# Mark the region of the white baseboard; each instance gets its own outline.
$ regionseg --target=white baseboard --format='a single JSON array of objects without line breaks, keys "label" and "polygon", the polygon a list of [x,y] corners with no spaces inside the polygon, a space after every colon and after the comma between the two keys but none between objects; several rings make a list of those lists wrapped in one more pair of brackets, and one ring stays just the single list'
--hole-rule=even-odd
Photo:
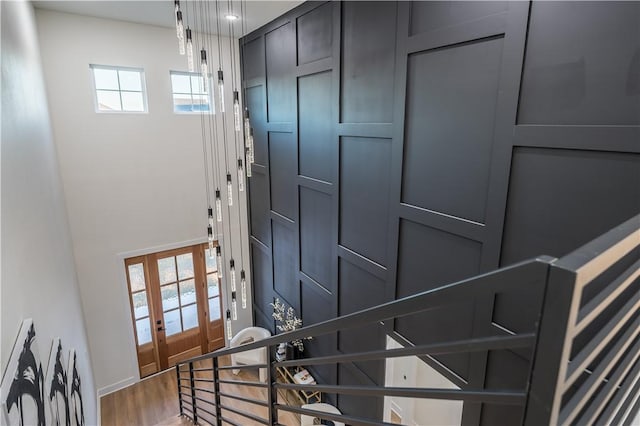
[{"label": "white baseboard", "polygon": [[131,385],[135,384],[137,381],[136,377],[132,376],[115,383],[98,389],[97,392],[98,400],[103,396],[114,392]]},{"label": "white baseboard", "polygon": [[97,402],[96,407],[97,417],[96,422],[97,426],[101,426],[101,409],[100,396],[97,396],[96,399]]}]

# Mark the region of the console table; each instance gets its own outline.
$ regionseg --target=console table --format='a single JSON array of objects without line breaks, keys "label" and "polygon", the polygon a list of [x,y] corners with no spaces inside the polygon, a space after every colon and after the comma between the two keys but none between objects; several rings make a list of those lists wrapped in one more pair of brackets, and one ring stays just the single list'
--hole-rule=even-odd
[{"label": "console table", "polygon": [[[296,398],[298,402],[302,405],[309,404],[315,402],[321,402],[322,393],[318,391],[290,390],[291,392]],[[279,378],[283,383],[294,384],[299,384],[294,381],[294,376],[297,372],[301,371],[304,367],[295,367],[291,368],[283,367],[277,367],[278,374]]]}]

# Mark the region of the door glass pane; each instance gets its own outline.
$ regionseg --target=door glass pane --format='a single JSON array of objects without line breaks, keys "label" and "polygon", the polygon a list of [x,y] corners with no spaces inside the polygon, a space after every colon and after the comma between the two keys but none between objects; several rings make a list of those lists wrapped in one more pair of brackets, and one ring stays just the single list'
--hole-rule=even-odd
[{"label": "door glass pane", "polygon": [[192,304],[196,302],[196,298],[195,283],[194,279],[180,282],[180,301],[182,305]]},{"label": "door glass pane", "polygon": [[121,111],[120,97],[120,93],[116,91],[109,91],[97,90],[96,92],[98,107],[99,111]]},{"label": "door glass pane", "polygon": [[120,88],[121,90],[136,91],[142,91],[141,80],[141,75],[139,71],[127,71],[119,70]]},{"label": "door glass pane", "polygon": [[207,277],[208,297],[214,297],[219,295],[218,280],[217,273],[212,273],[214,274],[209,274]]},{"label": "door glass pane", "polygon": [[195,304],[193,304],[182,308],[183,323],[184,331],[198,326],[197,307]]},{"label": "door glass pane", "polygon": [[146,318],[140,319],[136,321],[136,328],[138,340],[138,345],[143,345],[143,344],[151,342],[151,335],[150,322],[148,317]]},{"label": "door glass pane", "polygon": [[216,258],[214,254],[214,257],[210,256],[210,250],[206,248],[205,252],[206,264],[206,272],[209,273],[217,271],[216,264]]},{"label": "door glass pane", "polygon": [[158,259],[158,269],[160,281],[161,286],[163,284],[174,282],[176,281],[176,273],[175,268],[174,257],[167,257],[169,258]]},{"label": "door glass pane", "polygon": [[98,69],[94,68],[93,71],[94,72],[96,89],[117,90],[119,89],[118,81],[117,72],[116,70],[103,69]]},{"label": "door glass pane", "polygon": [[131,291],[132,292],[140,291],[145,289],[145,279],[143,266],[142,262],[141,264],[129,265],[128,268]]},{"label": "door glass pane", "polygon": [[180,333],[182,330],[180,316],[180,311],[181,310],[177,309],[172,311],[166,312],[164,314],[165,328],[167,337],[174,334]]},{"label": "door glass pane", "polygon": [[142,291],[137,293],[132,294],[133,303],[134,307],[134,315],[136,319],[147,316],[149,315],[149,311],[146,292]]},{"label": "door glass pane", "polygon": [[163,311],[167,311],[171,309],[177,308],[179,306],[177,288],[177,284],[171,284],[173,285],[168,285],[161,287],[161,297],[162,301]]},{"label": "door glass pane", "polygon": [[209,320],[212,321],[216,320],[221,318],[220,305],[219,297],[209,298]]},{"label": "door glass pane", "polygon": [[144,103],[143,96],[141,92],[121,92],[122,102],[122,107],[124,111],[144,112]]},{"label": "door glass pane", "polygon": [[180,280],[191,278],[195,277],[194,276],[193,258],[192,253],[188,253],[177,256],[178,276]]}]

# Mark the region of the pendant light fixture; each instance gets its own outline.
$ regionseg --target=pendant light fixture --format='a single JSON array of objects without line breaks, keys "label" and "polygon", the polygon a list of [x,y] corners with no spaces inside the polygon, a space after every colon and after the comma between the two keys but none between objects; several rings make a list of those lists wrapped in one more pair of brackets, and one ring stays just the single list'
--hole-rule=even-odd
[{"label": "pendant light fixture", "polygon": [[176,11],[176,32],[178,40],[179,50],[180,55],[185,55],[185,49],[184,28],[182,14],[181,10]]},{"label": "pendant light fixture", "polygon": [[230,267],[231,287],[231,291],[234,292],[236,291],[236,277],[235,266],[235,262],[232,258],[230,261]]},{"label": "pendant light fixture", "polygon": [[180,0],[174,0],[174,16],[176,28],[176,32],[179,39],[179,33],[180,33],[179,29],[178,20],[178,12],[181,12]]},{"label": "pendant light fixture", "polygon": [[233,103],[234,123],[234,127],[236,132],[240,132],[242,130],[241,126],[240,111],[239,94],[237,90],[234,90],[233,95]]},{"label": "pendant light fixture", "polygon": [[233,204],[233,190],[231,174],[227,173],[227,190],[228,206],[232,206]]},{"label": "pendant light fixture", "polygon": [[216,188],[215,195],[216,199],[215,200],[216,212],[216,216],[217,222],[222,222],[222,205],[220,195],[220,190]]},{"label": "pendant light fixture", "polygon": [[201,75],[202,73],[204,91],[208,93],[208,83],[209,79],[208,77],[209,73],[208,70],[207,57],[207,53],[205,49],[204,48],[200,50],[201,56]]},{"label": "pendant light fixture", "polygon": [[236,293],[234,290],[232,293],[232,318],[234,321],[237,320],[237,306]]},{"label": "pendant light fixture", "polygon": [[214,257],[214,237],[213,233],[214,225],[213,210],[209,205],[208,210],[208,239],[209,257],[212,258]]},{"label": "pendant light fixture", "polygon": [[251,126],[249,133],[248,142],[249,154],[249,163],[252,164],[254,163],[254,131],[252,127]]},{"label": "pendant light fixture", "polygon": [[223,267],[222,258],[221,247],[217,245],[216,250],[216,260],[218,273],[218,277],[221,278],[223,277]]},{"label": "pendant light fixture", "polygon": [[246,283],[245,273],[244,269],[241,272],[241,293],[242,309],[246,309],[247,305]]},{"label": "pendant light fixture", "polygon": [[238,172],[237,170],[238,178],[238,188],[239,192],[243,192],[244,190],[244,171],[242,159],[238,159]]},{"label": "pendant light fixture", "polygon": [[245,107],[244,116],[244,127],[245,135],[248,135],[251,127],[250,124],[250,113],[248,109],[246,108]]},{"label": "pendant light fixture", "polygon": [[195,72],[194,62],[193,49],[192,34],[191,29],[187,26],[186,33],[186,50],[188,66],[188,70],[192,73]]},{"label": "pendant light fixture", "polygon": [[[184,1],[181,9],[180,0],[174,0],[174,11],[180,54],[187,56],[187,67],[190,72],[200,72],[202,77],[202,91],[209,94],[211,99],[208,111],[200,110],[207,199],[207,241],[210,258],[215,256],[220,286],[229,290],[225,292],[226,308],[225,317],[228,339],[232,338],[233,322],[239,319],[238,308],[247,309],[247,280],[244,266],[245,258],[244,253],[241,202],[241,195],[245,190],[245,178],[251,176],[251,165],[254,161],[253,130],[249,119],[249,111],[245,108],[243,118],[239,87],[244,91],[242,100],[246,99],[246,90],[239,85],[238,73],[242,51],[238,56],[234,25],[231,20],[225,20],[225,16],[235,16],[240,22],[244,31],[245,17],[243,0],[239,0],[242,14],[233,13],[233,0],[227,0],[227,11],[220,10],[220,0],[204,2]],[[229,234],[234,215],[238,215],[240,244],[234,243],[236,237]],[[225,106],[225,83],[231,86],[230,91],[233,95],[232,108]],[[210,72],[213,67],[217,68],[217,84],[219,93],[216,100]],[[229,38],[220,36],[220,22],[226,22],[229,26]],[[195,62],[194,51],[200,50],[200,69]],[[226,177],[226,203],[222,203],[222,193]],[[229,41],[228,50],[223,53],[222,40]],[[237,167],[237,184],[232,179],[234,167]],[[215,103],[218,103],[221,114],[215,115]],[[240,271],[240,289],[237,288],[237,271]],[[238,193],[236,201],[233,193],[237,188]],[[230,58],[228,64],[224,63],[225,58]],[[223,217],[223,207],[228,210]],[[223,280],[228,272],[228,280]],[[227,264],[230,270],[224,271]],[[223,81],[227,73],[227,82]],[[230,221],[227,227],[226,220]]]},{"label": "pendant light fixture", "polygon": [[221,68],[218,71],[218,84],[219,94],[220,110],[223,114],[225,112],[224,97],[224,74]]}]

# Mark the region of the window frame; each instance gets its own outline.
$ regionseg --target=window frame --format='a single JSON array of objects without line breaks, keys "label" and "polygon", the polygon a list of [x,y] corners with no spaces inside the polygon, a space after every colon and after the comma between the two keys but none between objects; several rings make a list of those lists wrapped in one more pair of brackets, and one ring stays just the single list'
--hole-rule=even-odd
[{"label": "window frame", "polygon": [[[195,72],[181,71],[169,70],[169,77],[171,89],[172,112],[175,114],[184,115],[204,114],[215,115],[215,106],[213,96],[213,88],[211,75],[208,79],[208,93],[204,94],[200,93],[194,93],[191,78],[193,76],[201,77],[201,73]],[[176,95],[190,95],[192,101],[191,105],[194,106],[193,99],[193,95],[203,96],[207,95],[209,103],[209,111],[176,111],[174,97]],[[189,77],[190,93],[176,92],[174,91],[172,75],[180,75]]]},{"label": "window frame", "polygon": [[[89,67],[93,89],[94,107],[96,113],[117,114],[149,114],[147,96],[145,72],[143,68],[120,66],[116,66],[95,64],[91,63]],[[141,93],[143,104],[143,111],[125,110],[102,110],[99,108],[98,95],[98,90],[114,92],[117,92],[119,96],[121,109],[123,108],[122,93]],[[96,69],[116,71],[118,82],[118,90],[110,89],[98,89],[97,87],[94,69]],[[138,72],[140,76],[141,91],[126,90],[122,90],[120,86],[120,77],[118,71],[123,71]]]}]

